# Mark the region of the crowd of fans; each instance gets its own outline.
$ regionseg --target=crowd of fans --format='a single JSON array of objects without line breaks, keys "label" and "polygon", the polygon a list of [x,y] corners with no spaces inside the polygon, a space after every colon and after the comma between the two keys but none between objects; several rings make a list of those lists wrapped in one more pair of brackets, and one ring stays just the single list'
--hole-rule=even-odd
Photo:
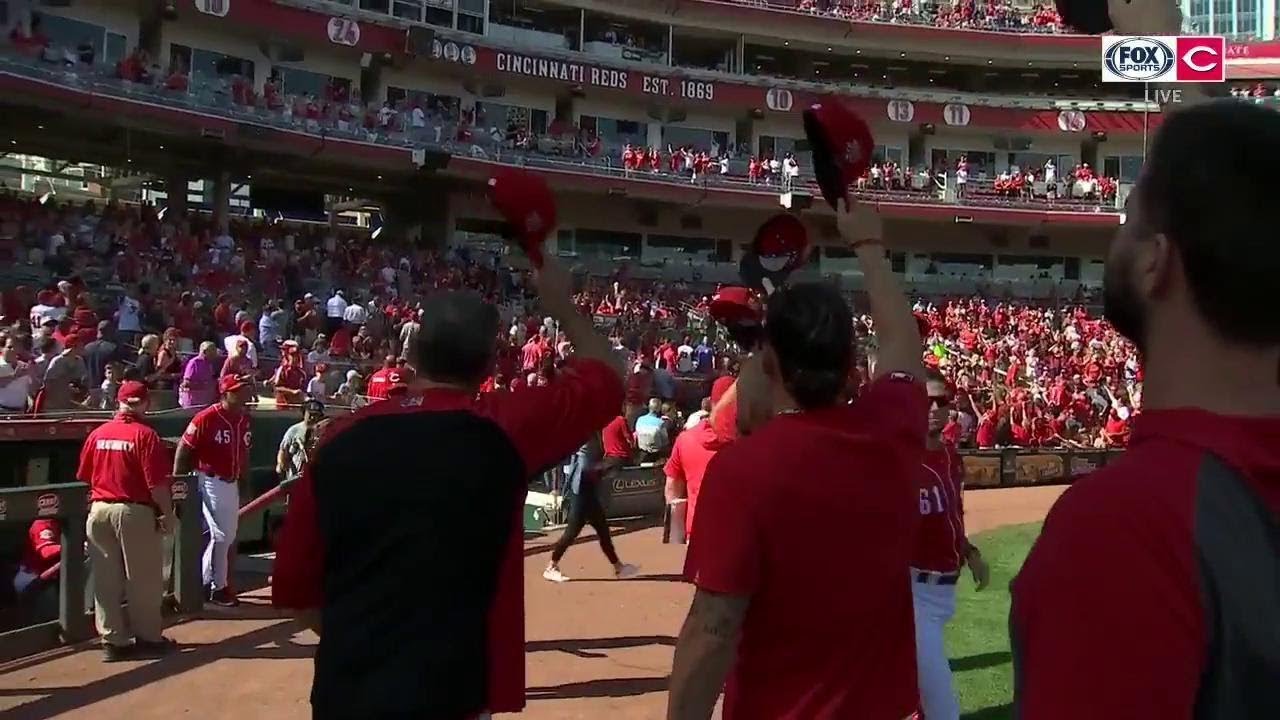
[{"label": "crowd of fans", "polygon": [[[176,55],[165,68],[140,47],[109,69],[96,62],[93,46],[54,47],[36,25],[26,34],[17,28],[10,36],[11,47],[23,54],[125,84],[130,93],[144,87],[162,97],[310,132],[334,133],[367,141],[415,146],[429,145],[473,157],[527,163],[550,162],[571,163],[596,172],[642,173],[654,179],[762,187],[784,190],[799,186],[813,190],[812,172],[804,158],[793,153],[718,142],[714,137],[701,144],[660,147],[646,144],[647,138],[603,137],[562,117],[535,127],[527,112],[513,112],[502,106],[465,108],[452,99],[414,93],[382,102],[364,102],[361,91],[346,79],[332,78],[319,93],[287,92],[281,74],[275,70],[258,89],[249,76],[236,74],[191,78],[185,58]],[[889,193],[902,200],[935,201],[949,177],[957,186],[957,197],[970,204],[1098,203],[1114,197],[1114,183],[1103,179],[1074,191],[1075,185],[1059,188],[1051,181],[1038,189],[1035,176],[1007,167],[998,178],[993,168],[968,173],[955,166],[920,166],[915,173],[907,173],[895,163],[881,158],[858,186],[862,191]],[[996,13],[989,4],[981,13]]]},{"label": "crowd of fans", "polygon": [[1280,84],[1276,84],[1271,86],[1263,82],[1259,82],[1250,87],[1246,87],[1236,86],[1231,88],[1230,93],[1232,97],[1249,100],[1259,103],[1274,102],[1280,98]]},{"label": "crowd of fans", "polygon": [[1063,32],[1064,28],[1060,17],[1052,4],[1038,4],[1029,8],[1016,6],[1006,0],[962,0],[946,3],[926,2],[922,0],[736,0],[745,4],[775,7],[793,7],[798,11],[832,16],[849,20],[936,26],[946,28],[1011,32]]},{"label": "crowd of fans", "polygon": [[[144,380],[153,391],[168,391],[172,404],[191,407],[210,403],[220,374],[252,375],[280,405],[298,405],[309,397],[352,406],[385,397],[413,377],[405,350],[422,325],[417,299],[437,288],[472,288],[500,306],[505,320],[496,366],[486,388],[503,392],[546,383],[572,349],[554,325],[540,318],[524,293],[528,275],[490,251],[454,249],[441,252],[375,243],[366,236],[319,225],[234,221],[227,229],[212,228],[206,216],[168,217],[145,205],[59,205],[9,193],[0,197],[0,248],[12,267],[46,271],[51,280],[3,288],[0,327],[0,412],[45,414],[110,407],[114,389],[126,378]],[[951,377],[957,389],[955,433],[969,446],[1074,444],[1093,448],[1121,444],[1126,421],[1139,399],[1137,355],[1106,324],[1079,307],[1043,308],[1024,303],[959,299],[918,306],[931,327],[926,357]],[[671,412],[695,408],[713,376],[733,372],[727,345],[708,322],[707,305],[714,286],[629,280],[621,271],[613,277],[583,277],[576,303],[610,331],[618,350],[629,353],[633,367],[629,398],[637,407],[654,398]]]}]

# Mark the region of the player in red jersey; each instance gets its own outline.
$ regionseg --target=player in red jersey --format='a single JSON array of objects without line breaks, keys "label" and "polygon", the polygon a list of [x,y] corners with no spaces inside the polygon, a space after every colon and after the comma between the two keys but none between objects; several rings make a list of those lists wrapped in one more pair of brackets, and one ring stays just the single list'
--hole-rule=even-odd
[{"label": "player in red jersey", "polygon": [[177,447],[174,468],[174,475],[183,475],[195,471],[200,484],[203,512],[211,536],[203,557],[203,578],[205,586],[209,588],[209,601],[220,606],[234,606],[239,603],[228,590],[228,552],[236,537],[238,527],[239,497],[239,483],[247,480],[252,439],[250,418],[246,408],[249,397],[250,382],[247,378],[227,375],[219,380],[220,402],[203,409],[192,418]]},{"label": "player in red jersey", "polygon": [[962,496],[964,467],[956,447],[943,439],[942,434],[948,422],[953,396],[942,375],[932,368],[925,370],[926,386],[930,404],[926,450],[920,474],[919,503],[921,518],[911,564],[912,589],[921,708],[928,720],[959,720],[960,708],[952,687],[951,673],[944,646],[943,629],[955,612],[955,592],[962,566],[969,565],[978,590],[984,589],[990,581],[989,569],[977,548],[968,542],[965,534]]}]

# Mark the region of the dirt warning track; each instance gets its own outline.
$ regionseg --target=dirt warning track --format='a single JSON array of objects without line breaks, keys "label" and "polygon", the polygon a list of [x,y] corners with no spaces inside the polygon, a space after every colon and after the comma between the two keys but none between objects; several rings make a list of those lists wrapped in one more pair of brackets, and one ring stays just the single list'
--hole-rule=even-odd
[{"label": "dirt warning track", "polygon": [[[649,720],[663,716],[673,646],[691,596],[691,589],[680,581],[683,547],[661,545],[661,530],[644,524],[618,523],[614,540],[622,560],[641,565],[642,576],[617,582],[589,531],[567,555],[561,567],[574,581],[556,586],[540,578],[554,535],[525,542],[526,583],[528,707],[521,717],[537,720]],[[174,625],[166,632],[184,646],[180,654],[163,660],[102,664],[96,645],[67,648],[0,667],[0,719],[9,720],[81,719],[86,720],[173,720],[188,717],[204,720],[305,720],[311,716],[308,700],[314,637],[268,607],[266,589],[250,593],[242,607]],[[966,520],[970,533],[1042,519],[1062,487],[974,491],[965,494]]]}]

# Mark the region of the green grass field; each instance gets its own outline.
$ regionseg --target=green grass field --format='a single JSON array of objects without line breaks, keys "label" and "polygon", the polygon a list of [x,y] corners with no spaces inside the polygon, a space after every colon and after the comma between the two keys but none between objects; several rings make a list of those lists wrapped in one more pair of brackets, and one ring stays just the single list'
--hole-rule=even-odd
[{"label": "green grass field", "polygon": [[957,590],[957,614],[947,626],[947,646],[964,720],[1006,720],[1011,717],[1012,687],[1012,663],[1007,625],[1010,603],[1009,584],[1022,564],[1041,527],[1039,523],[1007,527],[978,535],[974,540],[991,566],[992,584],[981,593],[975,592],[968,572]]}]

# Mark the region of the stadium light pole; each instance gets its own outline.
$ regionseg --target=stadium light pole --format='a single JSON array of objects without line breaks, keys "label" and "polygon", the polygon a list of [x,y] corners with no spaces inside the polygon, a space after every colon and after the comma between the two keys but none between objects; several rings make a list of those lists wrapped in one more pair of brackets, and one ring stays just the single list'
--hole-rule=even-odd
[{"label": "stadium light pole", "polygon": [[1146,158],[1148,139],[1150,104],[1149,82],[1144,82],[1143,130],[1142,147],[1142,155],[1144,163]]}]

